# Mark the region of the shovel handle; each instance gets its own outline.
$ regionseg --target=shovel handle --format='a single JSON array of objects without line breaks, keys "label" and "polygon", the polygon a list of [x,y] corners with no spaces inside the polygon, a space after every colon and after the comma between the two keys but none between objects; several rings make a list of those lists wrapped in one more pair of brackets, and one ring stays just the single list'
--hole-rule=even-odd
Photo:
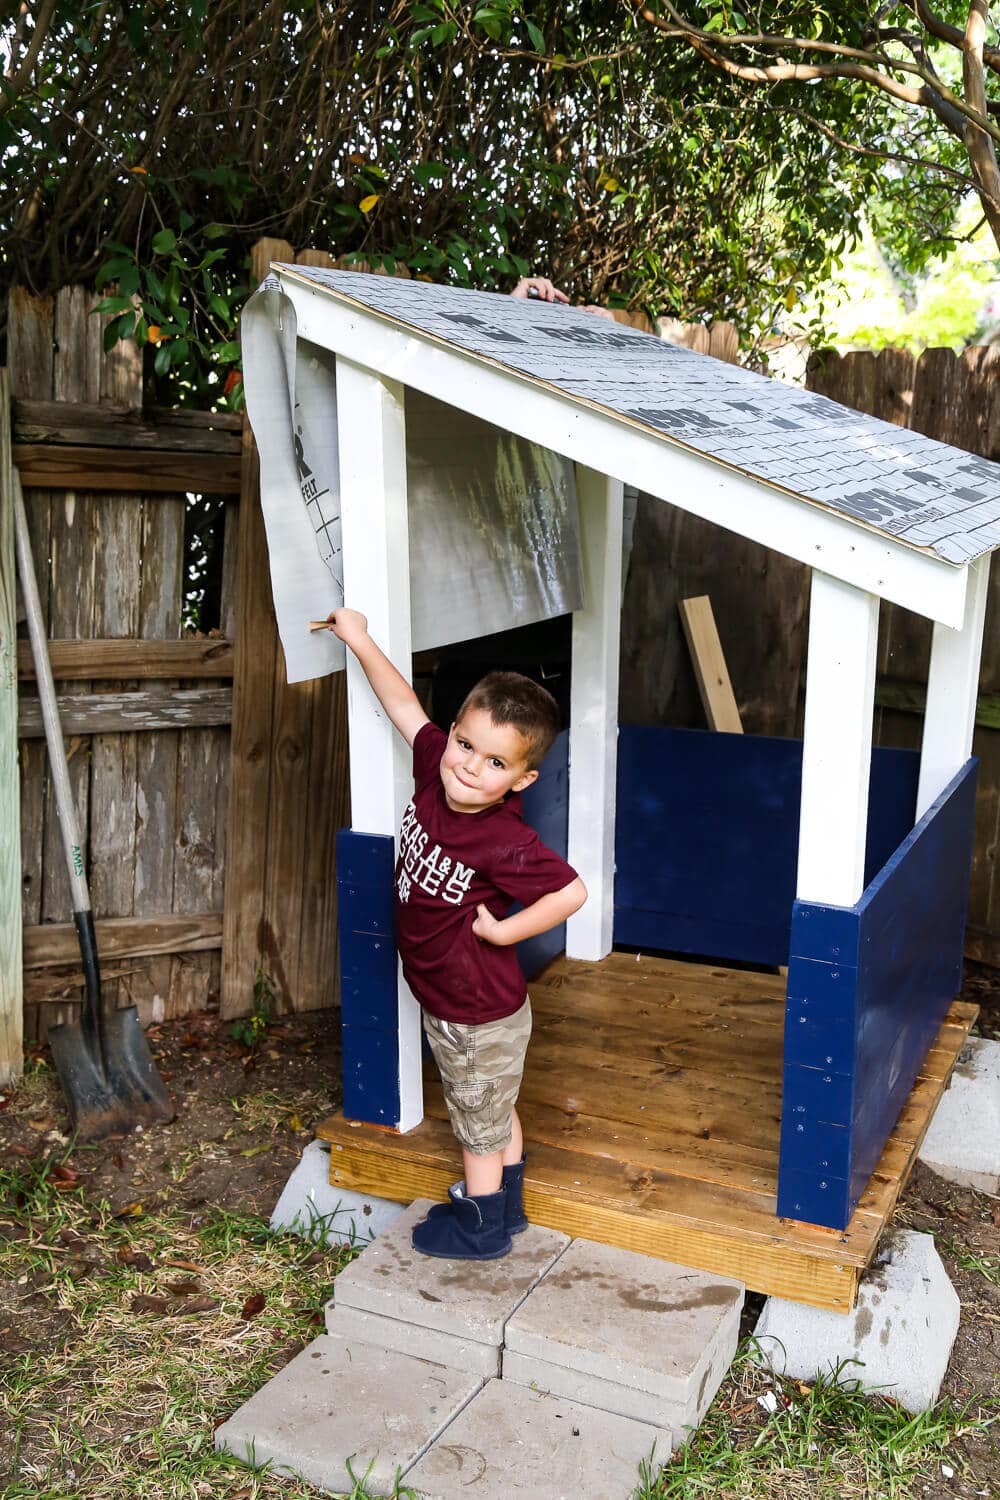
[{"label": "shovel handle", "polygon": [[90,912],[90,899],[84,868],[83,852],[69,778],[65,745],[61,734],[56,697],[30,543],[30,536],[18,469],[12,467],[15,530],[19,574],[26,615],[59,821],[71,889],[74,912]]}]

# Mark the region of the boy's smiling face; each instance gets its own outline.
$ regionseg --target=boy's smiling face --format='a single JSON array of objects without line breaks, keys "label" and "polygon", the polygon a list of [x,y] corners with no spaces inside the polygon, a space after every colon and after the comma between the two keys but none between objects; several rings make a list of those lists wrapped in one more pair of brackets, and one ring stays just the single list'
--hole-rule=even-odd
[{"label": "boy's smiling face", "polygon": [[470,708],[451,726],[447,745],[440,761],[440,774],[447,805],[454,812],[475,813],[502,802],[509,791],[520,792],[538,778],[538,770],[528,768],[526,739],[513,725],[496,725],[486,709]]}]

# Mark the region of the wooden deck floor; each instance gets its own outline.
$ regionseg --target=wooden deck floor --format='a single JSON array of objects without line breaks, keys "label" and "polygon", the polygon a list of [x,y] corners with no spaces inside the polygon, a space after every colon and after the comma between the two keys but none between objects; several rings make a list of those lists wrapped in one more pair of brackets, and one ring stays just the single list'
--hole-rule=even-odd
[{"label": "wooden deck floor", "polygon": [[[784,985],[782,978],[616,952],[597,965],[558,958],[530,987],[535,1023],[519,1106],[527,1140],[526,1209],[532,1222],[739,1278],[755,1290],[845,1312],[853,1305],[859,1275],[871,1259],[975,1015],[975,1007],[955,1002],[857,1211],[844,1233],[776,1218]],[[407,1202],[418,1195],[444,1199],[448,1185],[462,1175],[459,1155],[432,1066],[425,1077],[425,1121],[406,1136],[332,1117],[317,1132],[331,1144],[331,1182]]]}]

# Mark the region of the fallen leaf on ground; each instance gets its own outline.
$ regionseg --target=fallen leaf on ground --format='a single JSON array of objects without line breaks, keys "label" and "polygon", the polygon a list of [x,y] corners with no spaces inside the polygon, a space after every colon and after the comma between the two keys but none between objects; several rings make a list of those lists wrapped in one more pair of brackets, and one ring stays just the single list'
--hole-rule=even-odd
[{"label": "fallen leaf on ground", "polygon": [[26,1122],[29,1128],[40,1133],[46,1132],[52,1129],[55,1124],[55,1120],[51,1117],[45,1117],[41,1119],[28,1119]]},{"label": "fallen leaf on ground", "polygon": [[167,1267],[189,1271],[195,1274],[201,1275],[205,1273],[203,1267],[189,1260],[174,1258],[164,1258],[162,1264]]},{"label": "fallen leaf on ground", "polygon": [[141,1202],[137,1201],[132,1201],[125,1204],[113,1217],[117,1220],[130,1217],[137,1217],[142,1215],[143,1211],[143,1206]]},{"label": "fallen leaf on ground", "polygon": [[261,1292],[248,1297],[244,1303],[241,1312],[241,1316],[243,1320],[248,1321],[258,1315],[263,1309],[266,1304],[266,1298]]},{"label": "fallen leaf on ground", "polygon": [[141,1294],[133,1297],[131,1304],[132,1311],[140,1313],[144,1312],[155,1313],[162,1315],[167,1313],[169,1309],[168,1299],[161,1297]]},{"label": "fallen leaf on ground", "polygon": [[205,1313],[217,1310],[219,1306],[218,1300],[207,1296],[188,1298],[173,1309],[178,1315],[187,1315]]},{"label": "fallen leaf on ground", "polygon": [[148,1271],[153,1269],[153,1262],[147,1254],[133,1251],[130,1246],[122,1246],[116,1253],[115,1258],[119,1263],[139,1271]]},{"label": "fallen leaf on ground", "polygon": [[201,1284],[198,1280],[190,1278],[186,1280],[168,1283],[168,1289],[173,1296],[183,1298],[202,1292]]}]

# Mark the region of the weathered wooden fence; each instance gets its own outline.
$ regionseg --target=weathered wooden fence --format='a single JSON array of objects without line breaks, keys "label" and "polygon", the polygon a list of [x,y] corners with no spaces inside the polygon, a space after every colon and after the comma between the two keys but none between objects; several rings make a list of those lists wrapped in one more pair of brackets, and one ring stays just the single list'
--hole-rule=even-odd
[{"label": "weathered wooden fence", "polygon": [[[204,1007],[218,988],[233,650],[226,639],[185,638],[181,621],[186,490],[225,495],[232,537],[239,484],[239,422],[179,413],[142,418],[142,366],[134,345],[102,353],[102,320],[91,313],[93,298],[77,287],[46,300],[15,291],[10,300],[10,379],[13,398],[13,458],[21,473],[40,594],[46,617],[75,800],[86,840],[88,871],[106,982],[147,1019]],[[28,643],[18,641],[21,850],[25,1021],[29,1037],[71,1012],[82,983],[67,880]],[[223,617],[232,614],[232,558],[223,571]]]},{"label": "weathered wooden fence", "polygon": [[[15,292],[10,302],[9,349],[13,458],[21,474],[76,804],[80,815],[105,982],[148,1021],[217,1005],[230,1017],[251,1009],[258,969],[267,973],[281,1009],[308,1009],[332,1004],[336,994],[334,832],[348,820],[343,679],[288,687],[274,622],[252,439],[239,417],[143,410],[141,358],[133,345],[102,351],[102,319],[90,312],[95,298],[74,287],[49,300]],[[77,1010],[83,984],[28,643],[22,623],[13,655],[9,627],[2,632],[0,669],[17,661],[24,1020],[29,1039]],[[224,504],[220,628],[207,637],[186,632],[182,616],[185,531],[192,496],[218,496]],[[5,966],[0,992],[0,1080],[19,1069],[20,1038]],[[5,506],[1,600],[12,588],[10,514]],[[267,241],[254,262],[293,258],[292,246]],[[0,403],[0,451],[10,437],[7,401]],[[19,840],[4,841],[15,859]]]}]

